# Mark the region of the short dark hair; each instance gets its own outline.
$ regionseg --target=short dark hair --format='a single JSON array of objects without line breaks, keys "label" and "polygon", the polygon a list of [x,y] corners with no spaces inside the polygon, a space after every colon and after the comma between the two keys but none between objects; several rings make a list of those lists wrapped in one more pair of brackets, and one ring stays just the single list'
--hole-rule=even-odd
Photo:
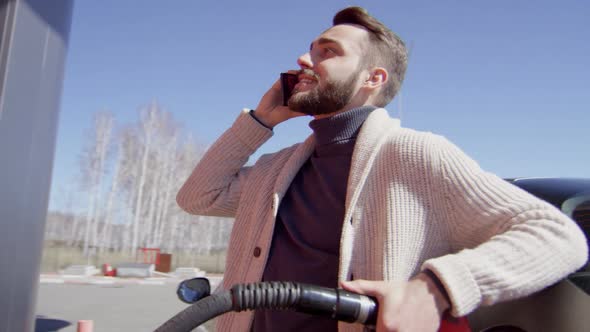
[{"label": "short dark hair", "polygon": [[333,26],[344,24],[353,24],[363,26],[369,33],[369,46],[366,52],[366,58],[363,62],[366,67],[379,66],[384,67],[387,71],[389,75],[389,79],[376,102],[376,106],[383,107],[389,103],[393,99],[400,89],[407,67],[408,57],[405,45],[401,38],[394,33],[382,23],[368,13],[364,8],[358,7],[349,7],[340,11],[333,17]]}]

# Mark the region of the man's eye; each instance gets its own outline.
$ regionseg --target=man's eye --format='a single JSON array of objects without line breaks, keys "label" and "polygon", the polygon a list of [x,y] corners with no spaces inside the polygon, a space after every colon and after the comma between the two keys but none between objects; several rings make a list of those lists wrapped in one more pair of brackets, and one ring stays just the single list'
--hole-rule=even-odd
[{"label": "man's eye", "polygon": [[329,47],[325,47],[327,48],[324,48],[324,53],[327,54],[334,54],[336,53],[335,49]]}]

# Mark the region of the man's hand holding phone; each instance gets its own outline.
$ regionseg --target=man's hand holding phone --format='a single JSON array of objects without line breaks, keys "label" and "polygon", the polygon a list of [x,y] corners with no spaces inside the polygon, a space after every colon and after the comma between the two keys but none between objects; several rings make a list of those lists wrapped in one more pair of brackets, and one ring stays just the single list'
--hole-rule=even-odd
[{"label": "man's hand holding phone", "polygon": [[267,91],[260,101],[255,111],[255,117],[267,127],[272,128],[282,122],[295,117],[303,116],[306,114],[292,111],[284,104],[289,99],[285,96],[283,91],[290,92],[297,80],[296,77],[289,76],[289,74],[294,75],[298,74],[296,70],[291,70],[287,73],[283,73],[281,78],[275,82],[271,88]]}]

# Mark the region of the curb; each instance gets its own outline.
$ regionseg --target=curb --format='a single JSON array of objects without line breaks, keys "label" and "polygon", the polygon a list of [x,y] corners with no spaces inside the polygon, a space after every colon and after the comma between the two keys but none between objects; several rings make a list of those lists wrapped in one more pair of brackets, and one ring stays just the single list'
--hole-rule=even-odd
[{"label": "curb", "polygon": [[[163,278],[159,277],[139,278],[123,278],[100,276],[86,276],[64,275],[44,275],[42,274],[39,279],[39,284],[59,284],[82,285],[111,285],[115,286],[132,285],[142,285],[159,286],[169,284],[179,284],[183,279],[177,278]],[[209,278],[213,289],[221,280],[221,276],[209,276]]]},{"label": "curb", "polygon": [[182,280],[175,278],[119,278],[113,277],[91,276],[88,277],[84,276],[58,275],[41,275],[39,281],[40,284],[62,284],[85,285],[162,285],[179,283]]}]

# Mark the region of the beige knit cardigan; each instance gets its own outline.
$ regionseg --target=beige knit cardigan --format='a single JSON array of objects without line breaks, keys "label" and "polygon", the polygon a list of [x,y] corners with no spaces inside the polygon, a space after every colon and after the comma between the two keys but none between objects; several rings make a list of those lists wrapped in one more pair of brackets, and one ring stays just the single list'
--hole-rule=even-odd
[{"label": "beige knit cardigan", "polygon": [[[352,158],[340,244],[339,279],[408,280],[422,269],[430,269],[440,278],[450,296],[453,316],[463,316],[480,306],[525,296],[556,282],[585,263],[587,256],[586,240],[577,225],[555,208],[492,174],[482,171],[477,164],[443,137],[400,127],[399,121],[389,117],[385,109],[378,109],[372,112],[360,130]],[[313,134],[304,142],[262,157],[252,167],[245,167],[248,158],[272,135],[272,131],[261,126],[244,110],[233,124],[210,148],[194,170],[178,194],[177,201],[182,208],[192,214],[235,217],[228,252],[223,287],[229,288],[236,283],[260,281],[265,267],[279,205],[295,175],[314,150]],[[222,315],[217,324],[219,331],[249,331],[253,316],[252,311]],[[339,331],[362,331],[361,326],[340,323]]]}]

